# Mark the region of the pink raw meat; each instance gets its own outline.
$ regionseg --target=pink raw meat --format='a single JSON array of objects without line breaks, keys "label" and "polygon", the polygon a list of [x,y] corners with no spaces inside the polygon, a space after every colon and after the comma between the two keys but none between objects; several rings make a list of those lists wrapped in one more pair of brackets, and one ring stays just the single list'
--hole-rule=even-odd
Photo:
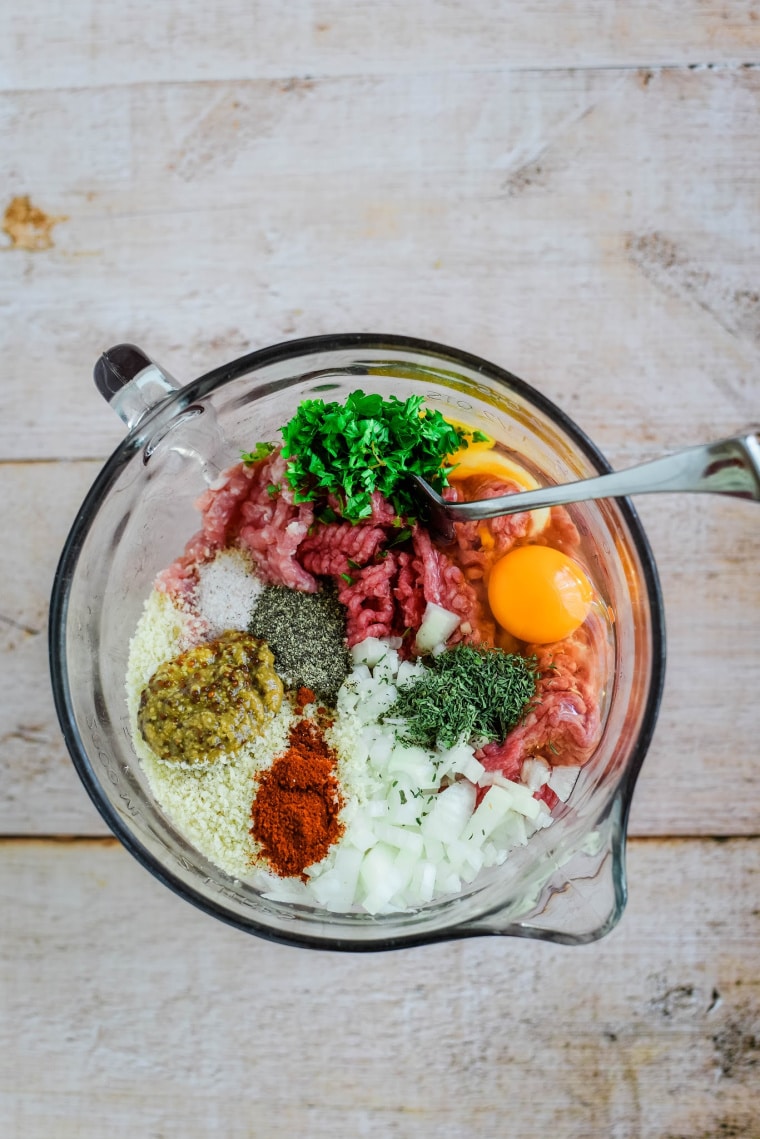
[{"label": "pink raw meat", "polygon": [[[294,504],[292,491],[285,477],[286,462],[276,450],[265,459],[251,465],[238,464],[224,473],[222,484],[203,493],[196,504],[202,515],[202,527],[187,543],[184,554],[158,576],[156,586],[185,600],[195,587],[197,566],[211,559],[219,549],[237,543],[250,551],[261,575],[267,582],[288,586],[306,592],[316,592],[319,587],[316,579],[295,560],[295,553],[313,522],[313,506],[309,503]],[[277,493],[269,493],[272,486],[278,487]]]},{"label": "pink raw meat", "polygon": [[350,584],[341,577],[337,578],[338,599],[347,608],[347,640],[350,647],[369,637],[385,637],[393,634],[396,614],[393,593],[393,585],[398,567],[397,556],[390,551],[385,559],[356,571]]},{"label": "pink raw meat", "polygon": [[[334,523],[316,523],[297,549],[299,562],[310,574],[325,575],[338,575],[350,572],[358,566],[364,566],[373,560],[387,540],[386,531],[378,526],[338,522]],[[356,564],[351,567],[349,560]]]}]

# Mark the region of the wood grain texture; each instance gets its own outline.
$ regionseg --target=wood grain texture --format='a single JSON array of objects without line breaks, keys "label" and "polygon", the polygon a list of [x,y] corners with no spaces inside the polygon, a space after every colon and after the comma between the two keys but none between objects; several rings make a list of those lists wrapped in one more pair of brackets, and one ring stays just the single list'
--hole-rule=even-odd
[{"label": "wood grain texture", "polygon": [[0,976],[5,1014],[0,1030],[0,1111],[5,1135],[27,1139],[83,1139],[227,1135],[233,1137],[436,1136],[440,1139],[562,1136],[673,1139],[760,1135],[757,1077],[760,1060],[760,986],[757,975],[759,842],[634,841],[629,854],[631,900],[621,924],[606,940],[581,949],[485,938],[387,954],[352,957],[276,947],[224,927],[168,893],[114,843],[2,843],[0,893],[10,921],[0,945]]},{"label": "wood grain texture", "polygon": [[43,252],[0,251],[4,383],[0,387],[0,458],[89,458],[106,454],[120,439],[120,426],[90,386],[92,363],[102,349],[119,340],[135,340],[184,380],[247,350],[299,335],[332,331],[392,331],[430,337],[485,355],[534,383],[566,408],[617,462],[733,429],[757,415],[760,306],[757,289],[760,194],[760,69],[679,70],[459,74],[343,77],[293,83],[267,80],[12,93],[0,97],[0,123],[13,142],[6,193],[23,194],[61,222],[54,228],[54,247]]},{"label": "wood grain texture", "polygon": [[260,0],[244,4],[223,0],[212,9],[196,0],[157,6],[138,0],[122,5],[113,0],[73,0],[61,9],[38,0],[25,6],[4,8],[3,33],[0,37],[0,81],[5,88],[54,88],[164,81],[383,73],[455,72],[464,67],[492,69],[749,62],[760,58],[760,30],[757,7],[751,0],[730,0],[716,7],[691,0],[679,4],[637,0],[623,6],[599,0],[535,0],[517,5],[495,0],[418,0],[413,5],[396,0],[379,5],[366,0],[292,0],[286,5]]},{"label": "wood grain texture", "polygon": [[0,779],[3,789],[0,810],[0,833],[23,834],[58,833],[103,834],[105,827],[82,787],[70,761],[54,709],[49,676],[47,634],[48,603],[57,561],[67,534],[85,494],[99,467],[97,463],[0,464],[0,483],[8,494],[5,518],[14,528],[14,543],[4,543],[0,557],[1,596],[0,619]]}]

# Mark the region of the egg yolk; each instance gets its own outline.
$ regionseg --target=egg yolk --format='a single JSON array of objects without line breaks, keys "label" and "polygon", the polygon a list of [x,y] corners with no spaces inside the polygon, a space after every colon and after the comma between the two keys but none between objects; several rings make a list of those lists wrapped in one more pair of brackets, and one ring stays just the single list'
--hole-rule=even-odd
[{"label": "egg yolk", "polygon": [[512,550],[494,564],[488,580],[488,600],[495,619],[502,628],[520,640],[533,643],[548,643],[564,639],[577,629],[586,618],[593,595],[593,588],[586,574],[574,560],[554,548],[528,545]]}]

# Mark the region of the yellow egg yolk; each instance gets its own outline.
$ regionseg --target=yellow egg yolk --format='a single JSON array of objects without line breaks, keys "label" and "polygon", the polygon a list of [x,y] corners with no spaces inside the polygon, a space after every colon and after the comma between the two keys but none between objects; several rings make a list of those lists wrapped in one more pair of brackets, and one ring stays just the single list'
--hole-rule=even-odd
[{"label": "yellow egg yolk", "polygon": [[529,545],[513,549],[493,565],[488,582],[488,600],[495,619],[502,628],[518,639],[532,643],[548,643],[564,639],[577,629],[586,618],[593,595],[593,588],[583,569],[570,557],[551,547]]}]

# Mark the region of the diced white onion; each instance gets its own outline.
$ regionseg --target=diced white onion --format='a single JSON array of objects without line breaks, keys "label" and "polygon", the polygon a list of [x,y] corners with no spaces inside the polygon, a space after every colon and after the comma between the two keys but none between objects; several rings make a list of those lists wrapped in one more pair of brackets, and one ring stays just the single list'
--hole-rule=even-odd
[{"label": "diced white onion", "polygon": [[461,622],[459,616],[435,603],[428,601],[420,627],[417,633],[415,645],[418,653],[423,654],[430,652],[438,646],[445,645],[451,635]]},{"label": "diced white onion", "polygon": [[477,836],[478,840],[484,840],[490,837],[509,812],[514,810],[512,792],[499,786],[494,785],[489,788],[480,804],[474,812],[464,833],[464,837],[471,839]]},{"label": "diced white onion", "polygon": [[429,788],[435,785],[438,781],[436,777],[436,769],[430,752],[421,747],[413,746],[406,746],[397,742],[391,752],[387,769],[390,775],[403,774],[420,788]]},{"label": "diced white onion", "polygon": [[384,641],[373,637],[369,637],[351,648],[350,653],[354,666],[354,674],[364,666],[367,676],[370,676],[369,669],[374,667],[380,659],[384,656],[388,649],[388,644]]},{"label": "diced white onion", "polygon": [[566,802],[570,796],[578,778],[580,771],[580,767],[574,766],[556,766],[552,768],[548,784],[562,802]]},{"label": "diced white onion", "polygon": [[454,783],[436,795],[432,808],[422,821],[422,830],[426,839],[437,839],[442,842],[454,840],[462,834],[472,814],[476,797],[476,788],[465,780]]},{"label": "diced white onion", "polygon": [[543,785],[547,783],[551,774],[551,769],[548,763],[542,759],[534,757],[529,757],[523,762],[521,772],[521,780],[530,790],[534,792],[540,789]]}]

